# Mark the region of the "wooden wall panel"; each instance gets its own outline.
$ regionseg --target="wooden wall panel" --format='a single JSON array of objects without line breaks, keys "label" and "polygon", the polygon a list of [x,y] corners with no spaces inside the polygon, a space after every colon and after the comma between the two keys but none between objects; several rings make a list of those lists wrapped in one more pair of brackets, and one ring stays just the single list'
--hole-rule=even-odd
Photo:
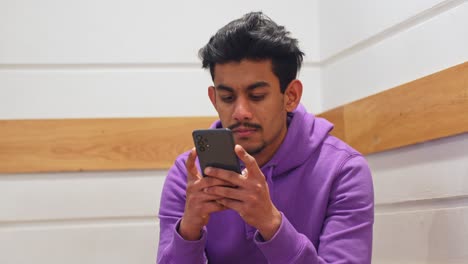
[{"label": "wooden wall panel", "polygon": [[334,124],[334,127],[331,133],[334,136],[344,140],[345,138],[345,127],[344,112],[344,108],[345,107],[341,106],[325,112],[316,116],[320,117],[325,118]]},{"label": "wooden wall panel", "polygon": [[6,120],[0,121],[0,172],[31,172],[113,170],[152,169],[161,169],[170,167],[177,155],[193,147],[190,134],[192,130],[198,128],[206,128],[216,119],[212,117],[201,117],[199,118],[137,118],[115,119],[75,119],[53,120]]},{"label": "wooden wall panel", "polygon": [[[161,169],[169,168],[177,155],[193,147],[190,135],[193,129],[207,127],[216,117],[191,117],[189,118],[144,118],[98,119],[30,120],[0,120],[0,173],[112,170]],[[362,153],[367,154],[395,148],[444,137],[468,132],[468,61],[462,64],[397,87],[336,108],[318,115],[328,119],[335,124],[334,135],[344,140]]]},{"label": "wooden wall panel", "polygon": [[383,151],[435,139],[468,132],[468,63],[459,65],[383,92],[359,100],[343,106],[342,110],[344,123],[338,118],[333,117],[332,121],[339,120],[336,124],[339,130],[344,130],[344,140],[359,151],[365,154]]}]

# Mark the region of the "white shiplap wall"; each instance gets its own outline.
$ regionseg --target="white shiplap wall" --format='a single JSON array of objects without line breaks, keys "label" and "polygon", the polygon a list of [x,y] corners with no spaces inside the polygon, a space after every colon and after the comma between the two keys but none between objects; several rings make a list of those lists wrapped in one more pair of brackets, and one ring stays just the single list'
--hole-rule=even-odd
[{"label": "white shiplap wall", "polygon": [[[205,88],[212,83],[209,74],[200,68],[197,52],[221,26],[249,11],[262,10],[280,24],[284,24],[299,40],[307,55],[301,78],[305,85],[304,102],[313,112],[321,112],[320,72],[317,63],[319,59],[317,1],[302,0],[284,1],[201,1],[100,0],[67,1],[1,0],[0,5],[0,119],[84,118],[107,117],[210,116],[216,115],[209,102]],[[161,189],[166,171],[47,173],[39,174],[0,174],[0,264],[44,263],[51,264],[74,263],[154,263],[158,238],[157,214]]]},{"label": "white shiplap wall", "polygon": [[[263,10],[279,23],[287,26],[300,41],[308,56],[301,77],[305,84],[304,103],[315,113],[395,86],[468,60],[468,31],[468,5],[462,0],[375,1],[369,0],[347,1],[328,0],[298,1],[178,1],[170,3],[159,1],[104,1],[4,0],[0,2],[0,119],[102,117],[180,116],[216,115],[209,105],[205,89],[210,83],[209,75],[200,69],[196,52],[220,26],[250,10]],[[142,171],[138,172],[101,172],[0,175],[0,263],[153,263],[158,239],[157,210],[165,171]],[[468,227],[468,135],[462,135],[368,156],[373,171],[377,206],[373,263],[468,263]]]},{"label": "white shiplap wall", "polygon": [[[468,60],[468,2],[460,0],[380,1],[369,0],[345,1],[320,1],[320,25],[322,105],[325,110],[393,87],[464,62]],[[441,264],[468,263],[468,134],[456,136],[367,156],[373,173],[376,199],[376,216],[374,242],[373,263],[395,264],[428,263]]]}]

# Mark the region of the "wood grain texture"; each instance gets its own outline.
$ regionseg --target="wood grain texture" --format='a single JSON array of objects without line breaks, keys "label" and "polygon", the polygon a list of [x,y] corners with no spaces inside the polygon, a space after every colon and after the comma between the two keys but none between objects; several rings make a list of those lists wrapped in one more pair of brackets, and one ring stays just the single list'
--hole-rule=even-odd
[{"label": "wood grain texture", "polygon": [[330,118],[340,132],[338,133],[342,139],[362,153],[367,154],[396,148],[468,132],[468,61],[462,64],[382,92],[342,106],[342,110],[335,109],[322,114],[325,118]]},{"label": "wood grain texture", "polygon": [[332,135],[339,138],[343,140],[345,139],[345,127],[344,112],[344,108],[345,107],[342,106],[335,108],[325,112],[317,115],[319,117],[325,118],[326,119],[334,124],[334,128],[331,132]]},{"label": "wood grain texture", "polygon": [[[0,120],[0,173],[44,172],[110,170],[165,169],[169,168],[178,154],[190,149],[193,145],[190,134],[193,129],[207,127],[217,118],[211,117],[173,118],[72,119],[52,120]],[[394,88],[336,108],[318,115],[331,121],[335,126],[332,134],[342,139],[364,154],[372,153],[396,148],[439,138],[468,132],[468,61],[462,64]]]},{"label": "wood grain texture", "polygon": [[29,172],[47,172],[70,171],[155,169],[166,169],[172,165],[177,155],[192,148],[191,131],[197,128],[206,128],[216,119],[212,117],[192,118],[138,118],[116,119],[75,119],[53,120],[6,120],[0,121],[0,172],[6,173]]}]

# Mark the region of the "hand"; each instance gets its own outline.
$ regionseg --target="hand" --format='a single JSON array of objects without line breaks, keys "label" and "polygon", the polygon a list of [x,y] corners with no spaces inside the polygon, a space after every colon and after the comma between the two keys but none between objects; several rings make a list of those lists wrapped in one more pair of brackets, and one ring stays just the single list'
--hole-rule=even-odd
[{"label": "hand", "polygon": [[195,164],[197,154],[194,147],[191,151],[186,162],[187,176],[186,201],[184,213],[178,231],[183,238],[187,240],[199,240],[201,235],[201,230],[208,222],[210,214],[214,212],[221,211],[227,209],[221,204],[216,202],[216,200],[222,198],[214,194],[209,194],[203,190],[222,185],[230,185],[222,180],[209,177],[203,177],[199,172]]},{"label": "hand", "polygon": [[234,172],[210,167],[205,169],[205,174],[218,180],[228,182],[233,185],[237,186],[237,188],[233,188],[217,185],[215,185],[205,188],[205,193],[218,197],[217,202],[225,207],[236,210],[246,223],[256,228],[265,240],[271,239],[278,229],[281,223],[281,214],[274,205],[271,200],[267,183],[265,177],[261,171],[254,157],[248,154],[240,145],[236,145],[235,149],[236,155],[244,162],[246,168],[241,175]]}]

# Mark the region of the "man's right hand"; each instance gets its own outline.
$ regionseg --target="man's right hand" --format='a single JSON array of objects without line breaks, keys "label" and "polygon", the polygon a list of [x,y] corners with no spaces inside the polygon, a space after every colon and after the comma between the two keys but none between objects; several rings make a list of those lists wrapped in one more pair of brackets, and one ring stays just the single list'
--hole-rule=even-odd
[{"label": "man's right hand", "polygon": [[195,148],[193,148],[190,153],[186,162],[187,176],[186,200],[184,214],[180,223],[178,233],[186,240],[196,240],[200,239],[202,229],[208,222],[211,213],[221,211],[227,209],[222,205],[215,201],[222,197],[206,193],[205,189],[213,186],[224,185],[224,187],[227,183],[221,180],[209,177],[203,177],[200,173],[195,165],[195,161],[197,156]]}]

